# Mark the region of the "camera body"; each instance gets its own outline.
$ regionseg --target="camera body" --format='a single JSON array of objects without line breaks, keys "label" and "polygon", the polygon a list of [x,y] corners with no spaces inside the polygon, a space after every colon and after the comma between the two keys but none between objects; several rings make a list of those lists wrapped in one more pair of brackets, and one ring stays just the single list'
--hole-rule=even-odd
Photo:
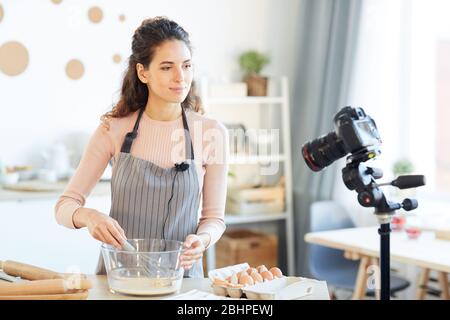
[{"label": "camera body", "polygon": [[336,160],[350,153],[349,160],[361,162],[375,157],[381,153],[379,146],[381,145],[381,139],[374,120],[364,112],[362,108],[343,107],[335,116],[334,119],[335,131],[329,133],[309,142],[305,143],[302,148],[302,154],[305,161],[309,168],[314,171],[319,171],[328,166]]},{"label": "camera body", "polygon": [[381,139],[374,120],[364,112],[363,108],[357,108],[345,107],[335,116],[334,121],[337,133],[337,136],[341,138],[348,151],[353,154],[365,148],[378,147],[381,143]]}]

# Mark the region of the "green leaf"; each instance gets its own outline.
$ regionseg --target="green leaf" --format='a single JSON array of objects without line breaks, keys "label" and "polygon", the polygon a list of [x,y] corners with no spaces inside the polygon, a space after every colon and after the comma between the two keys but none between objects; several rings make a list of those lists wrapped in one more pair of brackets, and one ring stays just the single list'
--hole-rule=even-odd
[{"label": "green leaf", "polygon": [[262,54],[255,50],[250,50],[243,53],[239,56],[239,63],[242,70],[247,74],[255,73],[256,74],[260,74],[260,73],[264,66],[265,66],[270,62],[270,58],[266,55]]},{"label": "green leaf", "polygon": [[414,171],[414,167],[411,161],[407,159],[403,159],[395,162],[393,166],[393,173],[398,176],[399,175],[409,174],[413,172]]}]

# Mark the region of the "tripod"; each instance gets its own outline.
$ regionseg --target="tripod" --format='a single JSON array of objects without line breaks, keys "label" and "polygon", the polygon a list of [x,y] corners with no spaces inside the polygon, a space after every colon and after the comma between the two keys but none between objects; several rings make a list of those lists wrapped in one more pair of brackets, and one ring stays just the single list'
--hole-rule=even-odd
[{"label": "tripod", "polygon": [[355,190],[358,194],[358,202],[364,207],[374,207],[375,211],[380,227],[378,230],[380,237],[380,251],[381,289],[380,296],[381,300],[390,300],[390,227],[391,219],[396,210],[403,208],[404,210],[409,211],[416,209],[418,206],[417,200],[413,199],[404,199],[402,203],[397,203],[388,201],[383,193],[378,187],[388,185],[394,186],[400,189],[405,189],[417,187],[425,185],[425,177],[422,175],[416,175],[400,176],[395,180],[388,183],[377,184],[375,180],[379,179],[383,176],[383,172],[379,169],[365,166],[362,162],[367,160],[371,157],[367,153],[360,157],[351,156],[347,158],[347,165],[342,170],[343,181],[349,190]]}]

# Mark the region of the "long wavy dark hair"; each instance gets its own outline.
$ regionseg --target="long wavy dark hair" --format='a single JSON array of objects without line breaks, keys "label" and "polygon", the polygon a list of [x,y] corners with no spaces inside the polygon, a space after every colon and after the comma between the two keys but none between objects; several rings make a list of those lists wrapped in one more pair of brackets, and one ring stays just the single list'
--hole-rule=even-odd
[{"label": "long wavy dark hair", "polygon": [[[102,120],[104,121],[110,118],[122,118],[146,106],[149,94],[147,86],[139,80],[136,70],[136,64],[141,63],[145,68],[149,65],[153,58],[155,49],[164,42],[170,40],[178,40],[183,41],[192,53],[191,42],[190,44],[189,35],[181,26],[165,17],[154,17],[156,18],[145,19],[139,27],[135,30],[132,40],[132,53],[129,58],[128,68],[125,73],[121,89],[121,95],[117,104],[108,112],[102,116]],[[189,93],[181,105],[184,109],[190,109],[203,114],[200,98],[195,93],[195,84],[193,80]]]}]

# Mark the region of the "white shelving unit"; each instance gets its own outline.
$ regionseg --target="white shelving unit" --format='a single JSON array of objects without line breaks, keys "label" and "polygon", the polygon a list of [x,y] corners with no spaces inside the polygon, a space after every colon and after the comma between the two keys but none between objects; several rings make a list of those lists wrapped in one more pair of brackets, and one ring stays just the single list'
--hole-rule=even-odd
[{"label": "white shelving unit", "polygon": [[[264,108],[271,105],[280,108],[280,122],[279,127],[282,140],[282,154],[263,156],[230,156],[230,164],[252,164],[278,162],[283,166],[283,170],[285,190],[285,212],[279,213],[265,213],[257,215],[237,215],[225,214],[225,221],[226,225],[238,225],[263,222],[264,223],[282,222],[283,227],[278,227],[278,234],[284,232],[285,243],[278,247],[286,249],[287,271],[289,275],[295,275],[294,264],[294,248],[293,225],[293,202],[292,197],[293,193],[291,156],[290,133],[288,82],[286,77],[282,77],[278,79],[271,79],[271,83],[279,83],[279,94],[275,96],[257,97],[231,97],[217,98],[208,96],[208,79],[202,79],[200,83],[200,92],[202,101],[207,110],[221,108],[237,108],[249,105],[256,105],[260,108]],[[206,257],[208,270],[215,269],[215,253],[214,248],[210,248],[207,253]],[[218,120],[222,121],[218,115]]]}]

